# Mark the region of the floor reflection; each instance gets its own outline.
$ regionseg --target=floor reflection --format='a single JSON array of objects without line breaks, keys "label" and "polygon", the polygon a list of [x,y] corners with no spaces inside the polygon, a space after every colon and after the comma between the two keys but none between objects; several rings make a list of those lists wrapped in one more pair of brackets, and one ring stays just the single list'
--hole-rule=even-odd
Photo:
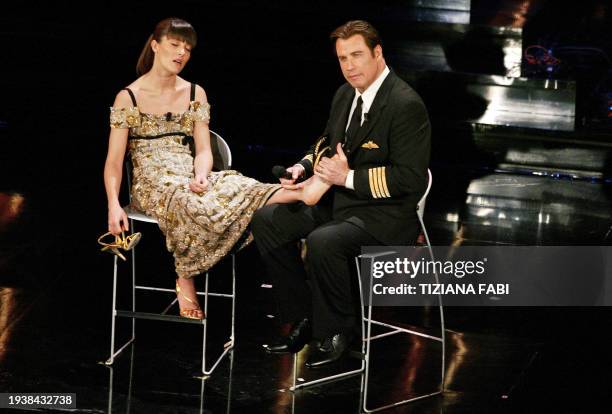
[{"label": "floor reflection", "polygon": [[24,196],[18,193],[0,193],[0,230],[13,223],[17,220],[23,211],[25,199]]},{"label": "floor reflection", "polygon": [[18,325],[20,318],[17,312],[17,303],[18,303],[16,295],[17,289],[9,287],[0,287],[0,365],[6,357],[7,352],[9,348],[9,344],[13,331],[13,327]]},{"label": "floor reflection", "polygon": [[[108,384],[107,413],[133,413],[142,412],[142,403],[133,395],[152,385],[148,382],[140,384],[136,378],[138,368],[135,363],[136,344],[132,343],[124,352],[123,360],[113,366],[108,366],[101,362],[108,370]],[[225,386],[222,390],[217,389],[209,390],[209,394],[219,395],[220,391],[224,397],[225,403],[223,411],[219,410],[218,400],[216,401],[213,410],[207,405],[206,397],[207,384],[211,378],[193,377],[190,386],[199,383],[199,387],[190,387],[191,391],[171,389],[157,389],[148,391],[155,394],[163,399],[170,397],[175,405],[184,407],[182,412],[196,413],[201,414],[216,412],[231,413],[233,373],[234,369],[234,351],[229,351],[229,367],[219,368],[227,371],[220,375],[227,379]],[[195,397],[198,399],[197,408],[188,408]],[[199,388],[199,394],[195,395],[192,390]],[[165,412],[163,408],[156,412]],[[163,371],[158,374],[163,376]]]}]

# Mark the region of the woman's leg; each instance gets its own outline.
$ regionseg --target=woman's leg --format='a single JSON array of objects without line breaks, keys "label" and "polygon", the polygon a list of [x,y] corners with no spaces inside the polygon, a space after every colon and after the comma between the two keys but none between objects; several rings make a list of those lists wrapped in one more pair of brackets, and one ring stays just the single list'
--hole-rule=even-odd
[{"label": "woman's leg", "polygon": [[331,186],[323,180],[316,176],[313,176],[304,182],[304,186],[297,190],[289,190],[282,188],[275,192],[268,200],[265,204],[278,204],[291,203],[301,201],[308,205],[315,205]]}]

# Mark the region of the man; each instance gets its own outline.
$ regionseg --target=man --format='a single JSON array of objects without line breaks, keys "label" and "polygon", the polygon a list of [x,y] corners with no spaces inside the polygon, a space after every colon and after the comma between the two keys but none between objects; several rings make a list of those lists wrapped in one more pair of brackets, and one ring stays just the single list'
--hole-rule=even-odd
[{"label": "man", "polygon": [[[332,186],[326,197],[331,203],[320,202],[315,206],[300,204],[269,205],[259,210],[253,218],[252,229],[263,260],[272,279],[282,323],[291,323],[289,334],[266,348],[271,353],[297,352],[313,338],[320,341],[308,358],[305,366],[315,368],[341,359],[360,325],[359,301],[355,294],[356,276],[354,257],[359,254],[362,246],[415,244],[417,233],[416,205],[426,188],[430,146],[430,126],[426,110],[419,96],[387,67],[383,55],[381,39],[373,26],[364,21],[350,21],[336,29],[331,36],[342,72],[348,83],[340,87],[334,96],[325,134],[333,156],[323,157],[317,164],[315,157],[322,146],[313,147],[300,162],[287,170],[293,178],[280,180],[285,188],[299,188],[298,178],[315,174]],[[297,241],[305,237],[307,249],[305,269],[300,257]]]}]

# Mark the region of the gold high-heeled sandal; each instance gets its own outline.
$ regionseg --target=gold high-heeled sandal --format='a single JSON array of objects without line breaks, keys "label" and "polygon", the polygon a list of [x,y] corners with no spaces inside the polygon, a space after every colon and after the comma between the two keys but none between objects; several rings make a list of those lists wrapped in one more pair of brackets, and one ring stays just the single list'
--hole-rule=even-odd
[{"label": "gold high-heeled sandal", "polygon": [[[134,248],[139,242],[142,236],[140,232],[136,232],[126,237],[123,237],[123,248],[124,250],[128,251]],[[123,236],[123,232],[122,235]]]},{"label": "gold high-heeled sandal", "polygon": [[137,245],[141,238],[141,233],[137,232],[127,236],[122,231],[121,235],[114,235],[115,239],[114,242],[107,243],[101,240],[113,233],[107,232],[98,238],[98,243],[104,247],[100,251],[106,251],[116,255],[123,260],[126,261],[125,256],[117,249],[122,249],[128,251],[132,249]]},{"label": "gold high-heeled sandal", "polygon": [[178,295],[182,296],[185,299],[190,303],[196,305],[198,308],[186,309],[180,309],[180,303],[179,306],[180,312],[180,316],[191,319],[195,319],[200,320],[204,319],[204,314],[199,305],[191,299],[186,296],[182,293],[177,279],[175,289]]}]

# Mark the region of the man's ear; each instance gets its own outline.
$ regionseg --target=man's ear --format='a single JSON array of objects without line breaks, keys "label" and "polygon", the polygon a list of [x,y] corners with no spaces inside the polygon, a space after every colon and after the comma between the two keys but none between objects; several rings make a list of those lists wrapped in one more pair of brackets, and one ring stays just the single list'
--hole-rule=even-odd
[{"label": "man's ear", "polygon": [[373,50],[374,52],[374,57],[377,58],[381,58],[382,56],[382,49],[381,45],[376,45]]}]

